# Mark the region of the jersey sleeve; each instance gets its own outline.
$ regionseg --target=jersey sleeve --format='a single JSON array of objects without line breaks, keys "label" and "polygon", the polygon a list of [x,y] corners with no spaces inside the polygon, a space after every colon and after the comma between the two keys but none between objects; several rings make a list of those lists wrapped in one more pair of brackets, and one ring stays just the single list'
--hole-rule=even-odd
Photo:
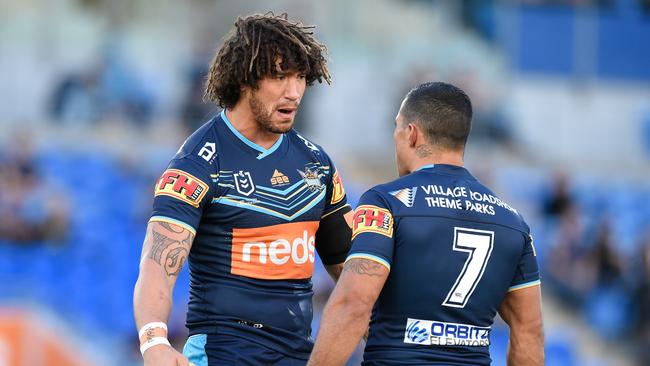
[{"label": "jersey sleeve", "polygon": [[540,277],[535,248],[534,247],[532,235],[527,235],[520,259],[513,279],[510,286],[509,291],[512,291],[538,285],[540,284]]},{"label": "jersey sleeve", "polygon": [[214,193],[213,177],[207,169],[188,157],[183,157],[172,160],[167,168],[156,183],[154,193],[153,212],[149,222],[159,221],[172,223],[182,226],[194,233],[199,225],[204,208],[209,204]]},{"label": "jersey sleeve", "polygon": [[361,198],[353,216],[352,248],[346,260],[357,258],[361,258],[373,260],[383,265],[390,270],[393,259],[394,245],[394,218],[389,206],[380,193],[374,190],[369,190]]},{"label": "jersey sleeve", "polygon": [[325,155],[326,161],[329,167],[329,174],[326,183],[326,187],[325,204],[322,217],[325,217],[345,207],[349,207],[346,194],[340,174],[329,157],[330,156]]}]

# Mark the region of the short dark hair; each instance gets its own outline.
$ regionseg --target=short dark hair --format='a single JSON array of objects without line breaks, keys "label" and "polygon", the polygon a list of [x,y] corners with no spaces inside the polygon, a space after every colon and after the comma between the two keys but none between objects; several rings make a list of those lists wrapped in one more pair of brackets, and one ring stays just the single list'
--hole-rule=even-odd
[{"label": "short dark hair", "polygon": [[239,101],[242,85],[257,88],[260,79],[277,74],[276,61],[279,56],[282,60],[280,67],[283,71],[294,70],[306,75],[307,85],[312,85],[314,81],[331,81],[325,58],[327,48],[315,39],[313,32],[314,26],[306,26],[299,22],[289,21],[286,13],[277,16],[270,12],[263,15],[258,14],[237,18],[234,27],[226,37],[222,46],[216,54],[210,66],[203,99],[216,103],[224,108],[231,108]]},{"label": "short dark hair", "polygon": [[426,137],[432,145],[454,150],[462,149],[465,145],[471,129],[472,109],[470,98],[462,90],[450,84],[442,82],[429,82],[418,85],[407,94],[401,113],[407,123],[416,123],[421,127]]}]

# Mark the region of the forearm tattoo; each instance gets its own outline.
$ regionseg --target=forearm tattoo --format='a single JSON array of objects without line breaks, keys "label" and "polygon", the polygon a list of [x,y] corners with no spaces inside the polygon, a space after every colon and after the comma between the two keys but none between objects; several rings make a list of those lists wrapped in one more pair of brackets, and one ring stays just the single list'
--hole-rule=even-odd
[{"label": "forearm tattoo", "polygon": [[377,276],[382,276],[384,272],[382,268],[383,266],[375,261],[366,259],[359,258],[355,258],[348,261],[343,268],[343,272],[350,271],[360,275]]},{"label": "forearm tattoo", "polygon": [[177,276],[180,272],[184,263],[188,256],[191,245],[194,235],[186,229],[174,226],[164,222],[156,222],[152,224],[151,233],[151,247],[147,257],[153,260],[164,268],[168,276]]}]

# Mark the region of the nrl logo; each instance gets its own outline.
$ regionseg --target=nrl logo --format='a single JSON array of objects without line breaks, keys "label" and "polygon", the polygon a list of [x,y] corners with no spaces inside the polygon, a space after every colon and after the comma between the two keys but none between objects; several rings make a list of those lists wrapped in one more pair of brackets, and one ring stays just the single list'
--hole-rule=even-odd
[{"label": "nrl logo", "polygon": [[312,191],[320,190],[324,189],[324,186],[320,179],[319,174],[315,171],[310,170],[309,168],[305,168],[305,172],[297,170],[303,179],[308,188]]},{"label": "nrl logo", "polygon": [[237,192],[245,196],[252,194],[255,189],[250,173],[248,171],[244,172],[240,171],[233,175]]}]

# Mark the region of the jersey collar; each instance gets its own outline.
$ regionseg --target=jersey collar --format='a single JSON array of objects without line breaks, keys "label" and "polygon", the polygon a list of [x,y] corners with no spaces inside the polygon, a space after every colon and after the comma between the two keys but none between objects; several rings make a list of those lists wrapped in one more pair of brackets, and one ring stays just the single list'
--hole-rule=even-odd
[{"label": "jersey collar", "polygon": [[425,171],[442,173],[446,174],[464,176],[474,178],[465,167],[453,165],[445,164],[428,164],[418,168],[413,172],[421,171]]},{"label": "jersey collar", "polygon": [[241,141],[248,146],[252,148],[260,153],[257,157],[258,160],[260,160],[276,151],[281,145],[284,139],[284,134],[281,134],[279,139],[268,150],[250,140],[238,131],[232,124],[227,117],[224,109],[220,114],[222,119],[226,125],[235,136]]}]

